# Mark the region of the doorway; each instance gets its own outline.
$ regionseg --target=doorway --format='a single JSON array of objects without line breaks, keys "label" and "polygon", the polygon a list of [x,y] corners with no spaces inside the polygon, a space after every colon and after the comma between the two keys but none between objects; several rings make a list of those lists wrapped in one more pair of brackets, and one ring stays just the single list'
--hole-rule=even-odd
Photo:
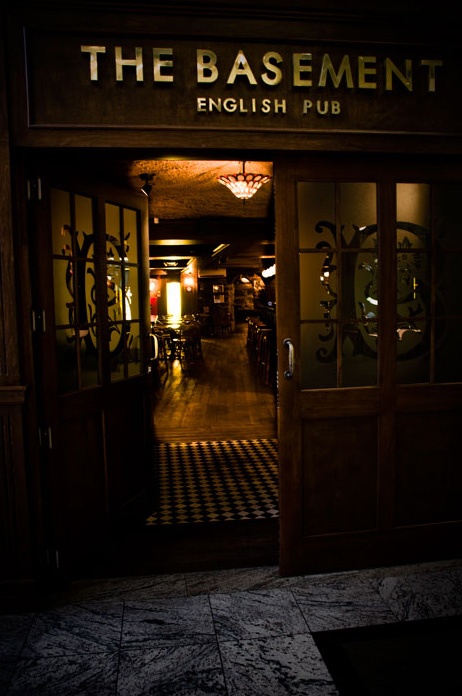
[{"label": "doorway", "polygon": [[[271,364],[272,375],[263,374],[249,341],[249,319],[259,320],[275,334],[275,310],[274,275],[263,282],[261,272],[275,263],[272,179],[249,200],[240,200],[218,182],[218,176],[238,171],[244,163],[236,161],[184,160],[112,160],[105,170],[114,182],[144,196],[148,217],[150,278],[155,284],[151,331],[168,332],[167,284],[180,283],[183,308],[180,315],[200,317],[202,362],[186,366],[168,345],[166,360],[160,355],[152,366],[152,415],[154,427],[154,451],[147,494],[115,523],[109,542],[93,571],[100,574],[157,572],[218,567],[234,567],[278,562],[278,470],[275,361]],[[232,314],[229,332],[214,322],[224,298],[229,301]],[[161,485],[160,457],[168,459],[169,499]],[[272,174],[272,163],[246,162],[246,170]],[[220,512],[214,517],[206,502],[211,494],[220,503]],[[184,274],[194,269],[192,290],[185,290]],[[183,508],[181,518],[165,514],[165,506]],[[258,508],[248,500],[252,492],[259,497]],[[194,492],[181,486],[194,480],[197,486]],[[181,480],[171,475],[177,461]],[[227,498],[228,508],[222,512],[223,497]],[[204,491],[205,478],[213,489]],[[237,287],[246,289],[246,293],[233,292]],[[229,503],[231,486],[235,498]],[[229,473],[235,477],[228,487]],[[200,477],[206,465],[207,477]],[[222,474],[217,484],[216,473]]]},{"label": "doorway", "polygon": [[[147,527],[158,532],[202,524],[204,536],[210,534],[210,525],[222,524],[220,546],[226,545],[226,536],[236,533],[232,525],[258,525],[262,532],[266,522],[274,543],[270,558],[277,562],[278,470],[276,403],[275,316],[274,272],[264,273],[275,261],[271,184],[249,200],[240,200],[217,184],[219,172],[235,172],[238,162],[182,162],[170,163],[146,161],[135,165],[141,180],[154,181],[148,192],[150,216],[150,273],[155,286],[156,314],[152,329],[159,339],[159,355],[155,367],[154,425],[158,498],[146,519]],[[170,330],[163,295],[170,279],[179,278],[181,289],[183,269],[190,270],[190,287],[184,293],[187,321],[199,324],[201,347],[199,359],[185,363],[172,347]],[[198,166],[204,179],[213,177],[214,194],[202,190],[200,213],[195,212],[195,201],[187,208],[188,218],[181,218],[182,197],[179,212],[163,209],[162,182],[156,187],[156,181],[169,170],[179,186],[185,185],[189,197],[199,174],[192,171]],[[246,170],[262,167],[261,163],[252,163]],[[209,208],[203,206],[204,197],[209,200]],[[265,172],[272,171],[265,162]],[[228,317],[225,327],[222,317]]]}]

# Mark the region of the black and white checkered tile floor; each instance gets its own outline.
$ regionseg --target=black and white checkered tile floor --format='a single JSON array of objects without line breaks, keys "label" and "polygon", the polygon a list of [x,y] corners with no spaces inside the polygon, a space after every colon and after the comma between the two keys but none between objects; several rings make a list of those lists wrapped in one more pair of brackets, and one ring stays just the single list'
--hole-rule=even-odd
[{"label": "black and white checkered tile floor", "polygon": [[147,526],[189,524],[278,518],[278,456],[277,439],[257,439],[253,440],[234,440],[222,442],[160,443],[156,445],[156,459],[160,491],[158,508],[146,520]]}]

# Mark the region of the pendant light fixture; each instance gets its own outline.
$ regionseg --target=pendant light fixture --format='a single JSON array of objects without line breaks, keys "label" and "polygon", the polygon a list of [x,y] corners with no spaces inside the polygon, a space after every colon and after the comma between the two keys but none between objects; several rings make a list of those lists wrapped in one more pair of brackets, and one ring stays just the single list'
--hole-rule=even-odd
[{"label": "pendant light fixture", "polygon": [[236,174],[218,176],[218,181],[227,187],[236,197],[245,201],[251,198],[263,184],[267,183],[272,177],[266,174],[246,173],[245,170],[245,160],[242,163],[242,171]]}]

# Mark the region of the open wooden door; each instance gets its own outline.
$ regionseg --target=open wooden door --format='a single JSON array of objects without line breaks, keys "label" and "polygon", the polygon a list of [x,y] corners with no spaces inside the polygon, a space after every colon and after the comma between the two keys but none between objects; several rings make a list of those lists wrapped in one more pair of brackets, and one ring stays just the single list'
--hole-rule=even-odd
[{"label": "open wooden door", "polygon": [[324,156],[307,160],[275,162],[275,194],[276,220],[280,491],[280,569],[282,574],[331,571],[436,557],[460,552],[461,511],[462,471],[455,456],[462,424],[462,370],[457,348],[461,339],[461,305],[453,300],[461,294],[461,279],[454,258],[461,258],[462,242],[458,229],[458,200],[462,194],[458,173],[443,163],[429,163],[426,170],[416,163],[381,161],[372,158]]},{"label": "open wooden door", "polygon": [[61,171],[38,177],[31,183],[30,248],[32,283],[32,316],[41,447],[43,492],[49,562],[65,573],[79,572],[99,555],[111,528],[137,508],[146,492],[152,453],[152,437],[149,363],[149,250],[146,201],[142,194],[81,180],[66,181]]}]

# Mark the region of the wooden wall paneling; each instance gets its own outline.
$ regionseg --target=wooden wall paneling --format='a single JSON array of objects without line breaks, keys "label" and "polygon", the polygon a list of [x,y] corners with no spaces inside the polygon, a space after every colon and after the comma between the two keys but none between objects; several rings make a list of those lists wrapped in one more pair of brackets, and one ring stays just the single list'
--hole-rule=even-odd
[{"label": "wooden wall paneling", "polygon": [[[194,16],[177,8],[154,6],[120,6],[117,14],[101,5],[86,6],[84,10],[71,12],[53,10],[53,3],[39,6],[21,8],[8,17],[13,90],[11,96],[16,114],[13,125],[15,143],[22,146],[89,147],[145,147],[148,141],[150,147],[166,148],[235,149],[243,125],[229,113],[224,128],[198,118],[194,108],[186,117],[183,89],[174,97],[167,90],[154,113],[165,107],[166,115],[157,122],[147,116],[146,105],[139,101],[144,90],[132,90],[132,99],[119,89],[118,109],[111,114],[107,107],[113,97],[98,102],[96,90],[92,89],[80,94],[53,94],[53,86],[67,82],[64,68],[72,63],[80,68],[81,58],[78,43],[68,59],[56,59],[54,39],[64,51],[77,33],[86,36],[102,26],[96,39],[107,43],[122,35],[126,43],[136,41],[149,51],[153,34],[147,34],[146,27],[154,23],[156,36],[172,42],[215,40],[223,47],[240,39],[243,46],[269,44],[274,51],[274,41],[290,48],[296,37],[312,34],[314,21],[317,41],[325,42],[327,51],[343,44],[345,53],[360,41],[379,51],[385,42],[410,51],[435,42],[435,17],[424,26],[420,7],[418,33],[411,13],[406,24],[400,12],[398,22],[387,5],[383,10],[384,16],[380,21],[372,13],[362,12],[360,23],[353,9],[342,13],[340,19],[334,14],[297,8],[287,17],[286,8],[273,9],[271,21],[265,14],[241,7],[242,15],[235,8],[230,12],[224,7],[202,16],[200,9],[194,9]],[[462,152],[462,139],[456,124],[446,131],[445,125],[458,113],[459,102],[444,111],[432,102],[426,105],[433,111],[433,120],[444,119],[442,127],[435,127],[434,132],[413,135],[414,124],[421,112],[421,103],[413,103],[416,115],[413,120],[409,109],[389,103],[385,111],[380,104],[345,108],[345,115],[351,111],[365,119],[365,125],[354,121],[339,134],[336,130],[305,128],[305,122],[297,120],[280,130],[277,122],[274,133],[268,128],[265,117],[257,129],[249,129],[246,145],[249,149],[300,152],[344,151],[407,152]],[[450,46],[451,23],[446,22],[439,27],[443,32],[440,42],[445,48]],[[48,49],[48,56],[41,72],[43,83],[34,84],[34,71]],[[24,58],[24,36],[28,45],[29,64],[28,77],[30,84],[26,86]],[[385,112],[387,119],[383,127],[369,125],[372,116],[381,117]],[[261,50],[257,48],[251,64],[261,63]],[[40,113],[47,94],[49,112]],[[202,94],[192,91],[191,105]],[[31,53],[34,31],[36,54]],[[401,122],[403,118],[411,119],[405,128]],[[460,99],[454,90],[450,99]],[[176,25],[172,38],[172,20]],[[450,73],[448,83],[455,79]],[[65,99],[69,100],[61,113]]]},{"label": "wooden wall paneling", "polygon": [[0,540],[2,563],[1,580],[30,578],[33,573],[34,550],[31,530],[30,483],[27,479],[26,444],[28,440],[25,423],[26,389],[21,382],[23,369],[20,361],[17,286],[15,267],[15,246],[13,221],[8,97],[7,93],[4,24],[0,23],[0,234]]},{"label": "wooden wall paneling", "polygon": [[24,388],[10,388],[0,387],[0,554],[2,559],[0,581],[11,579],[30,577],[32,557],[30,521],[28,510],[28,495],[25,471],[24,448],[17,446],[23,436],[23,418]]},{"label": "wooden wall paneling", "polygon": [[[19,364],[18,337],[16,319],[17,308],[16,303],[14,266],[12,205],[10,149],[6,79],[5,69],[1,69],[0,74],[0,229],[0,384],[14,384],[19,382]],[[4,65],[4,41],[0,32],[0,65]]]}]

